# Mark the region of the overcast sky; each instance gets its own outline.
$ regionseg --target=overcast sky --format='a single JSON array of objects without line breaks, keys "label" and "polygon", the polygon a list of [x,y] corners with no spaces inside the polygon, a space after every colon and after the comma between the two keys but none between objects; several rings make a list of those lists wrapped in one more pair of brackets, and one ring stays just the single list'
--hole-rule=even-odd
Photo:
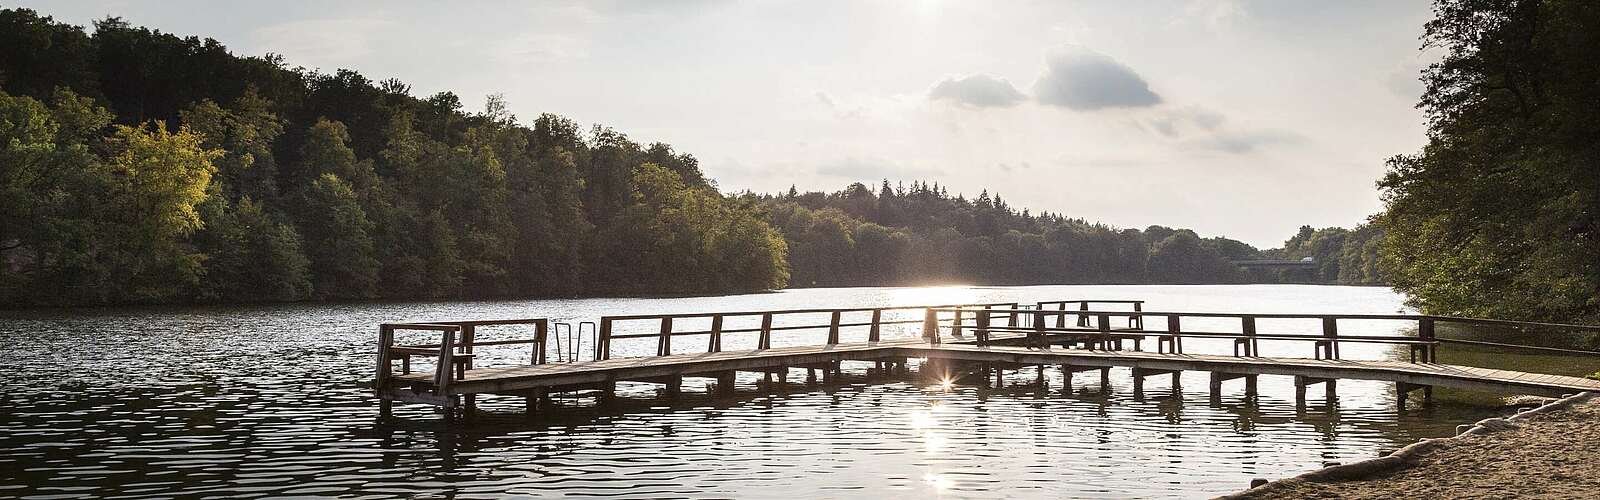
[{"label": "overcast sky", "polygon": [[487,94],[502,93],[524,122],[546,111],[617,128],[640,142],[662,141],[695,155],[724,191],[838,190],[850,182],[931,180],[972,196],[985,187],[1019,209],[1046,210],[1129,228],[1162,223],[1275,248],[1300,225],[1352,227],[1381,206],[1374,183],[1387,156],[1416,150],[1424,141],[1417,74],[1432,58],[1418,51],[1418,36],[1431,11],[1426,1],[1334,1],[966,2],[923,0],[870,2],[762,1],[544,3],[99,1],[29,2],[29,6],[65,22],[86,25],[109,14],[164,31],[217,38],[239,54],[281,53],[293,67],[356,69],[377,81],[394,76],[412,84],[418,96],[451,89],[477,110]]}]

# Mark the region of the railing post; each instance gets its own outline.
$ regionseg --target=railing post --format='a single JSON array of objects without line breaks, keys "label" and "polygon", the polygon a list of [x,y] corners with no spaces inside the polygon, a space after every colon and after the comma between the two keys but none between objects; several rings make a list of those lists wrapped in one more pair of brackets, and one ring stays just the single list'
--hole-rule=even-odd
[{"label": "railing post", "polygon": [[1172,334],[1172,344],[1174,353],[1182,353],[1181,316],[1175,314],[1167,316],[1167,326],[1168,332]]},{"label": "railing post", "polygon": [[882,310],[880,309],[874,309],[872,312],[871,323],[869,331],[868,340],[870,342],[875,342],[880,341],[880,330]]},{"label": "railing post", "polygon": [[1255,316],[1241,316],[1242,326],[1242,331],[1245,338],[1245,356],[1253,356],[1257,355],[1257,343],[1254,338],[1256,334],[1256,327]]},{"label": "railing post", "polygon": [[978,346],[987,346],[989,337],[990,313],[987,306],[977,313],[976,324],[975,338]]},{"label": "railing post", "polygon": [[839,343],[839,332],[842,312],[836,310],[832,312],[830,322],[828,334],[827,345],[835,345]]},{"label": "railing post", "polygon": [[[1419,339],[1430,342],[1436,341],[1434,319],[1428,317],[1424,317],[1419,320]],[[1423,346],[1424,352],[1424,363],[1430,363],[1436,362],[1436,347],[1430,344]]]},{"label": "railing post", "polygon": [[660,335],[658,345],[658,356],[666,356],[671,355],[672,318],[670,316],[661,318]]},{"label": "railing post", "polygon": [[453,355],[456,331],[458,327],[443,327],[441,331],[441,337],[440,350],[436,367],[435,380],[436,394],[442,397],[449,398],[448,388],[454,376]]},{"label": "railing post", "polygon": [[612,334],[613,320],[607,317],[603,317],[600,324],[600,328],[596,345],[596,360],[603,360],[610,359],[610,343]]},{"label": "railing post", "polygon": [[393,326],[381,323],[378,342],[376,386],[380,390],[384,388],[387,381],[392,375],[392,370],[389,357],[389,352],[393,342],[393,334],[394,330]]},{"label": "railing post", "polygon": [[1033,330],[1029,335],[1037,346],[1043,347],[1048,345],[1045,329],[1047,320],[1045,313],[1041,310],[1036,308],[1031,314],[1031,326]]},{"label": "railing post", "polygon": [[[461,341],[460,352],[467,354],[471,354],[475,351],[473,345],[475,334],[475,326],[470,324],[461,324]],[[466,368],[470,370],[473,366],[473,357],[469,356],[465,362]]]},{"label": "railing post", "polygon": [[1111,339],[1109,315],[1104,313],[1097,315],[1098,329],[1101,335],[1102,349],[1105,350],[1111,350]]},{"label": "railing post", "polygon": [[724,317],[720,313],[712,317],[710,336],[710,344],[708,348],[708,352],[721,352],[722,348],[722,335],[723,323]]},{"label": "railing post", "polygon": [[1136,302],[1133,303],[1134,312],[1137,314],[1130,316],[1129,325],[1139,330],[1143,330],[1143,320],[1142,315],[1136,313],[1142,312],[1142,302]]},{"label": "railing post", "polygon": [[[1089,310],[1089,301],[1079,301],[1080,306],[1079,310],[1080,314],[1078,314],[1078,327],[1088,327],[1089,317],[1085,314],[1080,313]],[[1063,308],[1066,306],[1063,303]]]},{"label": "railing post", "polygon": [[534,351],[532,357],[533,364],[545,364],[547,361],[547,344],[549,336],[549,320],[542,318],[534,321],[535,331],[535,338]]},{"label": "railing post", "polygon": [[1061,328],[1065,328],[1066,325],[1065,320],[1066,315],[1065,314],[1067,303],[1065,302],[1060,302],[1058,305],[1058,310],[1062,312],[1056,316],[1056,323],[1055,327],[1059,329]]},{"label": "railing post", "polygon": [[937,313],[935,309],[930,308],[926,310],[923,326],[923,338],[932,344],[939,344],[938,322]]},{"label": "railing post", "polygon": [[1322,318],[1322,324],[1323,334],[1328,340],[1328,355],[1330,359],[1340,359],[1338,342],[1337,338],[1338,334],[1337,318],[1329,316]]},{"label": "railing post", "polygon": [[758,339],[758,349],[771,349],[771,342],[773,315],[772,313],[763,313],[761,327]]},{"label": "railing post", "polygon": [[1013,328],[1018,327],[1019,315],[1018,310],[1021,304],[1013,303],[1008,306],[1012,311],[1009,315],[1008,323],[1007,326]]},{"label": "railing post", "polygon": [[963,310],[958,306],[956,306],[954,314],[955,314],[953,324],[952,331],[953,335],[958,337],[962,336],[963,316]]}]

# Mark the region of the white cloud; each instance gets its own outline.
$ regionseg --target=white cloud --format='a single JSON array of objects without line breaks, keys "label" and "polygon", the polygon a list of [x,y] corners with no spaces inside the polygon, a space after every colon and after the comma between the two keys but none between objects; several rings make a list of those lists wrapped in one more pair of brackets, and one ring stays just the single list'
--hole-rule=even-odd
[{"label": "white cloud", "polygon": [[1019,91],[1006,79],[983,74],[975,74],[960,78],[947,78],[934,86],[929,94],[929,99],[946,101],[972,107],[1010,107],[1026,99],[1026,96]]},{"label": "white cloud", "polygon": [[1111,108],[1136,108],[1153,106],[1162,102],[1161,97],[1149,89],[1148,83],[1134,70],[1110,57],[1080,46],[1069,46],[1047,54],[1045,72],[1035,84],[1035,93],[1040,103],[1082,111],[1090,111]]}]

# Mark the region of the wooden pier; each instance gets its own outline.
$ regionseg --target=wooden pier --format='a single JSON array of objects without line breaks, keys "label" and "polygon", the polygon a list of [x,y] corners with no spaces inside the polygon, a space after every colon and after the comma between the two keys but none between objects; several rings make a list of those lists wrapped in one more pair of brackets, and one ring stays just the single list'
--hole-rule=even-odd
[{"label": "wooden pier", "polygon": [[[1133,369],[1136,391],[1147,377],[1193,371],[1210,372],[1213,396],[1228,380],[1242,379],[1252,393],[1257,375],[1294,376],[1297,398],[1303,400],[1308,387],[1320,384],[1331,400],[1338,379],[1394,382],[1401,404],[1414,389],[1431,399],[1433,387],[1551,396],[1600,389],[1600,380],[1436,363],[1438,345],[1449,343],[1600,356],[1590,351],[1439,338],[1436,324],[1455,323],[1600,331],[1600,327],[1527,323],[1420,315],[1327,315],[1148,312],[1139,301],[1067,300],[1024,305],[1012,303],[885,308],[859,308],[614,316],[600,318],[592,354],[581,360],[550,361],[551,324],[548,319],[381,324],[374,388],[386,406],[391,401],[420,402],[449,408],[474,406],[477,395],[523,396],[532,411],[548,393],[595,390],[602,398],[609,397],[619,381],[661,384],[672,394],[686,377],[716,378],[718,390],[730,390],[737,372],[754,372],[783,381],[793,367],[830,377],[844,361],[868,361],[883,367],[903,367],[907,358],[936,362],[968,362],[997,367],[1037,366],[1042,379],[1045,367],[1058,367],[1069,380],[1074,372],[1100,371],[1103,382],[1109,369]],[[1340,321],[1399,321],[1416,323],[1416,337],[1340,334]],[[1406,360],[1343,360],[1340,346],[1351,342],[1403,346]],[[1319,334],[1281,333],[1257,328],[1260,320],[1299,320],[1321,325]],[[1308,345],[1307,357],[1259,357],[1261,341],[1293,342]],[[1223,340],[1233,345],[1233,354],[1186,354],[1183,339]],[[1184,328],[1184,318],[1239,324],[1238,331],[1208,331]],[[525,349],[526,355],[498,356],[496,367],[478,363],[484,348]],[[533,334],[525,338],[479,338],[485,328],[521,330]],[[432,344],[400,344],[397,334],[438,335]],[[621,330],[621,325],[650,324],[649,331]],[[616,353],[618,342],[635,342],[633,351]],[[426,358],[429,369],[413,370],[413,358]],[[1133,311],[1095,310],[1097,306],[1133,306]],[[1156,352],[1143,351],[1143,340],[1156,339]],[[788,345],[773,346],[775,335],[786,333]],[[748,344],[743,348],[723,348],[735,340]],[[900,335],[888,338],[883,331],[898,327]],[[1145,329],[1147,319],[1161,329]]]}]

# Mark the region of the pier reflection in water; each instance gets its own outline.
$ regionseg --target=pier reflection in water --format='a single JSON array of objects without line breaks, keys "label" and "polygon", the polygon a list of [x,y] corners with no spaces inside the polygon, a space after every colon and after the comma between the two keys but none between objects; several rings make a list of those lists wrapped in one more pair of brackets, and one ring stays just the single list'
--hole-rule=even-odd
[{"label": "pier reflection in water", "polygon": [[1428,437],[1451,435],[1454,425],[1509,411],[1490,404],[1439,403],[1396,409],[1392,384],[1343,380],[1331,404],[1316,394],[1297,406],[1291,378],[1262,376],[1257,398],[1245,398],[1242,383],[1230,382],[1216,401],[1209,395],[1207,373],[1184,373],[1175,394],[1167,377],[1152,377],[1136,395],[1127,369],[1112,370],[1107,392],[1097,372],[1077,373],[1069,390],[1057,368],[1047,368],[1042,386],[1032,368],[1006,372],[1005,387],[985,388],[969,377],[946,384],[913,375],[867,375],[868,363],[847,363],[845,376],[831,384],[767,387],[745,374],[734,396],[715,396],[693,378],[677,398],[660,397],[659,386],[625,384],[617,401],[601,408],[590,398],[562,400],[530,420],[518,398],[484,398],[471,425],[450,425],[429,406],[401,405],[383,422],[364,383],[372,371],[373,324],[388,319],[539,317],[576,321],[614,313],[1004,301],[1077,296],[1141,298],[1171,309],[1393,313],[1400,298],[1375,287],[1060,287],[808,290],[745,296],[702,298],[284,306],[213,309],[131,309],[7,313],[0,340],[16,349],[0,379],[8,387],[0,423],[0,496],[233,495],[435,494],[477,498],[509,495],[853,497],[942,493],[959,497],[1092,496],[1194,497],[1236,490],[1255,477],[1283,477],[1319,467],[1326,461],[1351,462]]}]

